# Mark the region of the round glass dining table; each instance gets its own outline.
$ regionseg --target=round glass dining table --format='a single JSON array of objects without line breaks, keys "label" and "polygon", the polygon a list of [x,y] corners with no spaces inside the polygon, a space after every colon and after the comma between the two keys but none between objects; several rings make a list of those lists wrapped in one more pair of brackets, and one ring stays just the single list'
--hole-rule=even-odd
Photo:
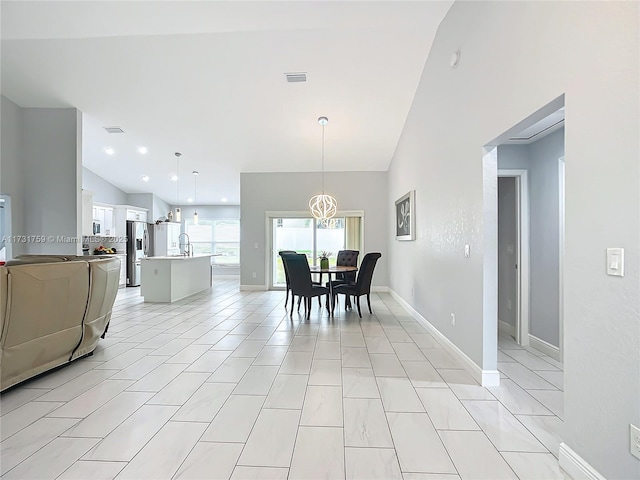
[{"label": "round glass dining table", "polygon": [[320,282],[322,278],[322,274],[327,274],[329,278],[329,301],[331,302],[331,306],[327,304],[327,308],[329,311],[331,316],[333,316],[333,309],[332,307],[335,302],[333,302],[333,285],[331,281],[331,276],[334,275],[344,273],[355,272],[359,269],[354,266],[331,266],[327,268],[322,268],[319,266],[310,266],[311,273],[320,274]]}]

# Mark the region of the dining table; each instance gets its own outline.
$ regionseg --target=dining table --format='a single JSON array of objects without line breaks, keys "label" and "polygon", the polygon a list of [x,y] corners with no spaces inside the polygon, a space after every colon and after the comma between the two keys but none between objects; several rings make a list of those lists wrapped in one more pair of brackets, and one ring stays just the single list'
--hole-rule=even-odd
[{"label": "dining table", "polygon": [[321,266],[310,266],[310,270],[312,274],[320,274],[320,283],[322,280],[322,275],[327,273],[329,280],[329,300],[330,304],[327,305],[327,309],[330,313],[331,316],[333,316],[333,306],[335,302],[333,302],[333,285],[331,281],[331,276],[334,275],[347,273],[351,272],[355,272],[359,269],[354,266],[331,266],[324,268],[319,267]]}]

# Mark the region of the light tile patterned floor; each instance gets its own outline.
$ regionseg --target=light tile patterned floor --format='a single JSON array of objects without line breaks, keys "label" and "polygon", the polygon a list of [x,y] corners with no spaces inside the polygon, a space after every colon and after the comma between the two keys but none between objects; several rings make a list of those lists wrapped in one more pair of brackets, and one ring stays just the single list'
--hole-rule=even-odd
[{"label": "light tile patterned floor", "polygon": [[562,365],[541,354],[521,348],[512,339],[500,337],[499,366],[503,379],[500,387],[482,388],[389,294],[373,294],[373,315],[339,311],[332,320],[314,304],[310,321],[296,314],[290,320],[283,307],[284,292],[239,292],[237,277],[215,277],[213,290],[173,304],[143,304],[137,288],[120,290],[107,336],[92,356],[14,388],[0,397],[1,469],[2,478],[75,479],[317,479],[497,479],[501,478],[564,479],[557,462],[562,424]]}]

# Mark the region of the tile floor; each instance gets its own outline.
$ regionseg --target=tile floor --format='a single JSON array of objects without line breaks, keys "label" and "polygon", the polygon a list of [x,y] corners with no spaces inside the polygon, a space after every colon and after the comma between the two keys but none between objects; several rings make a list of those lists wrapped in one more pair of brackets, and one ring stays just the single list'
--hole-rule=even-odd
[{"label": "tile floor", "polygon": [[563,479],[568,477],[559,469],[557,459],[562,423],[562,365],[543,355],[524,350],[511,339],[500,337],[499,364],[501,387],[483,388],[387,293],[372,296],[374,315],[338,311],[332,321],[314,304],[311,320],[287,316],[283,307],[284,292],[239,292],[237,277],[215,277],[213,290],[173,304],[143,304],[138,289],[120,290],[107,338],[101,341],[94,355],[17,387],[0,396],[1,478],[70,479],[341,479]]}]

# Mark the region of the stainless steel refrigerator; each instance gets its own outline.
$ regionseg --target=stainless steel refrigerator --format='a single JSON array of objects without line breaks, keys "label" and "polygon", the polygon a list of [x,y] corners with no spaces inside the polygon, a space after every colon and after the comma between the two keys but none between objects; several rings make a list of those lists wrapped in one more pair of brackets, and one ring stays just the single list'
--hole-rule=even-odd
[{"label": "stainless steel refrigerator", "polygon": [[153,245],[153,239],[151,237],[153,230],[148,228],[148,226],[145,222],[135,221],[127,221],[127,286],[139,286],[141,274],[141,259],[145,257],[153,255],[152,247]]}]

